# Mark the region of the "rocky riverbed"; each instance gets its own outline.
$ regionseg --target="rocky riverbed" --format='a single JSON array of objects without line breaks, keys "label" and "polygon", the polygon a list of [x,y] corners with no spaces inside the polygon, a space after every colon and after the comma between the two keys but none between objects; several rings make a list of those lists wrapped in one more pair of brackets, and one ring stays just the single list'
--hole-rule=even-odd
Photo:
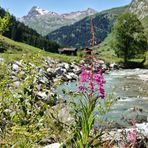
[{"label": "rocky riverbed", "polygon": [[74,63],[75,62],[71,63],[59,62],[59,61],[48,58],[47,58],[43,61],[42,66],[38,66],[33,63],[27,62],[29,63],[24,63],[24,62],[20,60],[20,61],[11,62],[8,66],[8,68],[10,73],[12,84],[10,85],[16,89],[19,88],[22,83],[27,80],[28,76],[29,78],[31,73],[33,78],[33,84],[35,88],[36,86],[36,90],[34,93],[36,96],[42,99],[47,99],[51,93],[54,95],[54,89],[50,89],[50,88],[53,83],[67,82],[74,81],[78,79],[78,76],[80,72],[80,68],[78,64]]}]

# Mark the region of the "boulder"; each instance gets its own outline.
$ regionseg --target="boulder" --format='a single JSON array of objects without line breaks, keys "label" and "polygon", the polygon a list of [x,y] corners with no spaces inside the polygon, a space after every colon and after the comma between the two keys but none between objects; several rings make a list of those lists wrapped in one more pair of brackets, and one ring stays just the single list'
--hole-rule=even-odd
[{"label": "boulder", "polygon": [[67,71],[70,67],[71,66],[67,63],[64,63],[64,67]]},{"label": "boulder", "polygon": [[60,148],[60,144],[58,143],[54,143],[49,145],[48,145],[43,148]]},{"label": "boulder", "polygon": [[77,80],[78,78],[78,76],[74,73],[70,72],[72,73],[69,73],[65,75],[68,80]]},{"label": "boulder", "polygon": [[38,81],[44,84],[45,84],[49,83],[48,79],[44,76],[42,76],[38,78]]},{"label": "boulder", "polygon": [[76,74],[80,74],[81,72],[81,70],[79,66],[75,65],[73,67],[73,72]]},{"label": "boulder", "polygon": [[12,70],[14,71],[18,71],[19,67],[17,64],[13,63],[12,66]]},{"label": "boulder", "polygon": [[13,84],[15,88],[19,88],[19,87],[21,83],[20,81],[17,81],[13,82]]},{"label": "boulder", "polygon": [[74,73],[68,73],[69,76],[73,78],[71,79],[77,80],[78,78],[78,76]]},{"label": "boulder", "polygon": [[47,69],[48,74],[49,73],[53,73],[54,71],[54,69],[50,67],[48,68]]},{"label": "boulder", "polygon": [[148,123],[146,122],[142,123],[138,124],[138,122],[136,125],[137,131],[141,133],[145,136],[148,137]]},{"label": "boulder", "polygon": [[55,64],[56,62],[56,61],[51,59],[47,59],[45,60],[46,64],[51,65]]},{"label": "boulder", "polygon": [[57,67],[53,73],[57,75],[61,75],[65,72],[64,71],[62,68],[58,67],[58,69]]},{"label": "boulder", "polygon": [[0,58],[0,63],[3,63],[4,61],[4,59],[2,58]]},{"label": "boulder", "polygon": [[49,95],[45,92],[39,91],[37,94],[37,96],[42,97],[40,98],[46,99],[48,96]]},{"label": "boulder", "polygon": [[110,63],[110,68],[113,70],[118,70],[119,69],[119,65],[115,64],[117,63],[112,63],[111,65]]}]

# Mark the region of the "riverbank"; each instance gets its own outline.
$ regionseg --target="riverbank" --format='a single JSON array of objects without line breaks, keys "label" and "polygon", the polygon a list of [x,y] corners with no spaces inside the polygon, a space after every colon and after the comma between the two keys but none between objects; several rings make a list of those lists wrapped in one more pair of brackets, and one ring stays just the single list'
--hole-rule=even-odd
[{"label": "riverbank", "polygon": [[[56,91],[61,82],[65,82],[69,84],[73,83],[77,80],[79,75],[81,71],[80,66],[86,64],[82,61],[82,63],[78,64],[74,62],[70,62],[68,63],[58,60],[38,55],[28,57],[27,59],[24,55],[21,60],[10,62],[5,63],[5,59],[1,59],[1,65],[3,69],[0,76],[1,80],[1,91],[2,97],[0,97],[1,101],[4,104],[0,106],[2,107],[2,121],[6,124],[4,129],[6,133],[11,131],[10,136],[14,138],[14,144],[17,139],[15,138],[20,135],[21,131],[26,134],[25,139],[33,140],[33,143],[45,143],[42,145],[48,145],[48,143],[61,142],[65,137],[62,136],[65,132],[67,137],[69,129],[65,125],[70,118],[64,113],[68,111],[63,108],[67,105],[67,101],[63,101],[63,96],[59,97],[60,91]],[[109,74],[105,74],[106,86],[109,86],[106,90],[106,95],[110,93],[109,91],[116,92],[110,88],[114,88],[116,86],[121,89],[118,91],[121,95],[117,103],[111,110],[111,114],[117,117],[121,118],[120,113],[122,112],[125,116],[127,113],[135,113],[128,109],[133,109],[136,104],[136,110],[139,106],[147,106],[146,102],[143,99],[142,93],[145,88],[137,88],[134,86],[143,85],[142,81],[137,81],[138,75],[145,73],[138,69],[136,70],[112,70]],[[130,95],[135,95],[138,99],[137,94],[141,94],[139,95],[140,99],[138,100]],[[130,96],[125,92],[132,88],[133,92],[129,92]],[[126,82],[130,82],[129,85],[120,83],[125,82],[127,80]],[[142,109],[142,113],[146,113],[146,109]],[[11,146],[13,142],[8,140]],[[69,85],[63,86],[70,88]],[[127,105],[132,104],[132,106],[125,106]],[[70,90],[74,90],[73,86]],[[36,134],[41,136],[37,137]],[[130,120],[132,117],[130,115]],[[62,105],[59,104],[62,102]],[[44,132],[48,131],[49,133]],[[134,85],[130,85],[133,83]]]}]

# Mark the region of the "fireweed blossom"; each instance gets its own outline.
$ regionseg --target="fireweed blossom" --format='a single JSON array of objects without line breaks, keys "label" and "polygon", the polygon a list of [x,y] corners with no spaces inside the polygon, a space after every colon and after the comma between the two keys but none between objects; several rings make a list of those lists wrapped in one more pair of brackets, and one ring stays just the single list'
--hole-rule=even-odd
[{"label": "fireweed blossom", "polygon": [[135,145],[137,138],[137,134],[136,130],[131,130],[130,132],[129,130],[128,137],[127,135],[128,140],[131,144]]},{"label": "fireweed blossom", "polygon": [[[80,79],[79,83],[80,82],[79,90],[81,91],[90,92],[92,93],[96,91],[98,92],[99,95],[100,93],[100,97],[104,99],[105,95],[104,86],[104,81],[105,83],[103,73],[101,68],[97,71],[99,72],[93,72],[92,70],[88,70],[84,67],[82,67],[81,70],[82,71],[79,78]],[[97,87],[97,91],[96,89]]]}]

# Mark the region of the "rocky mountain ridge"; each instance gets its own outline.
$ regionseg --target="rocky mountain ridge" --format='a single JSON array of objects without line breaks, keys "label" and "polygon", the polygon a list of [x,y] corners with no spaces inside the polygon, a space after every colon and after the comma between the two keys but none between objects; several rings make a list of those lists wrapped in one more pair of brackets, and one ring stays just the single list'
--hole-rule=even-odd
[{"label": "rocky mountain ridge", "polygon": [[41,35],[47,35],[48,32],[48,38],[57,42],[63,45],[74,47],[82,47],[89,46],[90,44],[91,39],[90,30],[90,17],[86,17],[92,15],[94,16],[91,18],[96,18],[94,23],[98,25],[95,25],[96,42],[97,44],[103,41],[106,36],[110,33],[112,25],[113,25],[115,20],[117,16],[123,13],[128,11],[129,12],[136,14],[139,19],[141,20],[144,27],[146,33],[148,32],[148,28],[147,24],[148,18],[148,0],[132,0],[130,4],[128,6],[117,8],[106,10],[103,11],[98,13],[94,10],[90,8],[84,11],[80,11],[62,14],[57,13],[44,10],[38,7],[33,7],[30,11],[27,16],[24,16],[22,21],[27,25],[32,28],[38,31]]},{"label": "rocky mountain ridge", "polygon": [[136,14],[140,20],[144,19],[147,15],[148,17],[148,0],[133,0],[130,5],[129,10],[130,12]]},{"label": "rocky mountain ridge", "polygon": [[70,25],[86,17],[87,16],[93,15],[97,13],[97,11],[93,9],[89,8],[86,10],[82,11],[70,12],[72,13],[59,14],[55,12],[48,11],[36,6],[35,6],[31,8],[31,9],[26,16],[21,17],[23,18],[18,19],[26,25],[36,30],[37,30],[37,32],[43,35],[46,35],[51,32],[63,26]]},{"label": "rocky mountain ridge", "polygon": [[40,7],[34,6],[33,6],[26,16],[23,16],[22,18],[23,20],[28,19],[32,19],[34,17],[43,15],[47,15],[54,16],[59,15],[57,13],[48,11],[48,10],[41,9]]}]

